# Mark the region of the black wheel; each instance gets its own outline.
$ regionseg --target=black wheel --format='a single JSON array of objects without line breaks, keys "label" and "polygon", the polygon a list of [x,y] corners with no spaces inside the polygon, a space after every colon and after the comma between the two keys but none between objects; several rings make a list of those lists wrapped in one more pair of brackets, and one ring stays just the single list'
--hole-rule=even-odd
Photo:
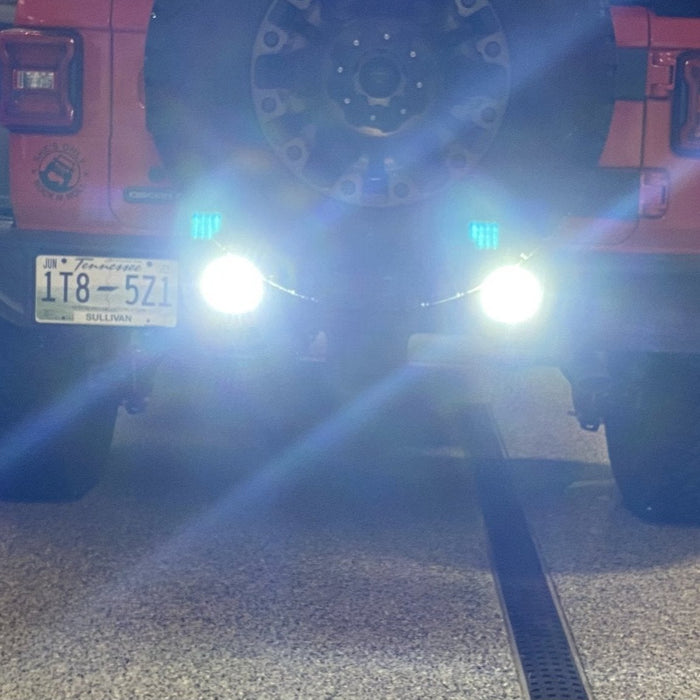
[{"label": "black wheel", "polygon": [[665,355],[653,355],[639,357],[616,357],[611,360],[613,387],[605,421],[606,434],[612,470],[626,506],[642,519],[660,522],[700,522],[700,359]]},{"label": "black wheel", "polygon": [[111,442],[119,400],[117,371],[104,363],[104,358],[112,354],[109,334],[100,335],[100,344],[95,344],[95,333],[85,338],[75,328],[21,329],[2,322],[0,330],[0,498],[8,500],[70,500],[82,497],[98,482]]}]

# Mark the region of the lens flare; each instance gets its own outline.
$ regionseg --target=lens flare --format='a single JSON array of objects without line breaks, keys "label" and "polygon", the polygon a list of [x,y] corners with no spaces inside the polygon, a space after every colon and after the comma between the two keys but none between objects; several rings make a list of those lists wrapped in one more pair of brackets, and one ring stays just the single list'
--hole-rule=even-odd
[{"label": "lens flare", "polygon": [[222,313],[236,315],[250,313],[259,307],[264,295],[264,277],[254,264],[245,258],[236,255],[228,254],[209,263],[202,273],[200,280],[200,292],[207,303],[214,309]]},{"label": "lens flare", "polygon": [[497,269],[488,275],[479,289],[481,306],[485,314],[491,319],[497,322],[507,324],[519,324],[530,320],[536,316],[541,307],[544,295],[543,286],[533,273],[517,265],[509,265]]}]

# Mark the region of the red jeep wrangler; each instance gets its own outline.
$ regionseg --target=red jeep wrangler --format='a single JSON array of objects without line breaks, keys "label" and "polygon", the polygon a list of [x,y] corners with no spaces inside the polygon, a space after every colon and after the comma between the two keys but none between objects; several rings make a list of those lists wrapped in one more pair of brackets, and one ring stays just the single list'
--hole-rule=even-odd
[{"label": "red jeep wrangler", "polygon": [[474,352],[526,352],[558,363],[572,383],[575,408],[584,428],[605,422],[612,466],[627,505],[651,519],[695,517],[700,509],[700,257],[700,13],[692,1],[607,2],[598,0],[211,0],[204,5],[186,0],[24,0],[17,5],[15,26],[0,32],[0,121],[9,130],[12,221],[0,232],[0,459],[0,491],[5,498],[78,497],[93,485],[110,442],[118,405],[137,408],[147,391],[148,358],[170,348],[226,346],[236,353],[286,360],[305,357],[313,339],[327,338],[326,366],[356,384],[377,379],[403,360],[407,339],[414,334],[462,336]]}]

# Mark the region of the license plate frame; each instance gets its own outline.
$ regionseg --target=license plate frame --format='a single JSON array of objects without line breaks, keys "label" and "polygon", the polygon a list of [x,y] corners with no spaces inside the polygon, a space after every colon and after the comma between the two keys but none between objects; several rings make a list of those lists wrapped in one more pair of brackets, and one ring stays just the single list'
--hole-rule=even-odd
[{"label": "license plate frame", "polygon": [[177,325],[178,263],[173,259],[59,255],[38,255],[35,259],[35,281],[34,285],[35,319],[36,323],[136,327],[173,327]]}]

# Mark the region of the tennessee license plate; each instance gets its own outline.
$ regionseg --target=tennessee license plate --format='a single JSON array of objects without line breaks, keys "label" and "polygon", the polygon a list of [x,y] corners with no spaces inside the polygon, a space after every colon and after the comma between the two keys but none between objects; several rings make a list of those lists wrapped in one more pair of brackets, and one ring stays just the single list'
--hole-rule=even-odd
[{"label": "tennessee license plate", "polygon": [[175,326],[177,319],[177,262],[173,260],[79,256],[43,255],[36,258],[35,292],[35,320],[40,323],[101,325],[106,326]]}]

